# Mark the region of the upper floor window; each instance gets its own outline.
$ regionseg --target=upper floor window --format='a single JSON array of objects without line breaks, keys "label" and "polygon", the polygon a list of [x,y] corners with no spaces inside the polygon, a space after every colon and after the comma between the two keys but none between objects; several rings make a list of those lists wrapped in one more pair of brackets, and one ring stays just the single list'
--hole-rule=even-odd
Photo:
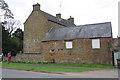
[{"label": "upper floor window", "polygon": [[72,41],[65,41],[66,48],[69,49],[73,48],[72,43]]},{"label": "upper floor window", "polygon": [[92,39],[92,48],[95,49],[99,49],[100,47],[100,39]]}]

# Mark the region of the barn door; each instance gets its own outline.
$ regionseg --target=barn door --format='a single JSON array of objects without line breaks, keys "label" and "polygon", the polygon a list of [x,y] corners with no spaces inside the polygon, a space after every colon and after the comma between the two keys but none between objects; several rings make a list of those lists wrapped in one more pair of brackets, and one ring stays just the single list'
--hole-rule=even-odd
[{"label": "barn door", "polygon": [[120,52],[113,52],[113,59],[114,63],[113,61],[114,65],[117,65],[117,59],[120,58]]}]

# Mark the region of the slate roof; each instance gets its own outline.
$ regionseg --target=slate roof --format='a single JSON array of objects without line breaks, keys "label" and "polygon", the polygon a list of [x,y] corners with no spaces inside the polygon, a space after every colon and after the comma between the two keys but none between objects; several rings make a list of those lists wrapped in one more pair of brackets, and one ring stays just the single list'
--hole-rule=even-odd
[{"label": "slate roof", "polygon": [[45,12],[41,10],[40,9],[41,14],[45,17],[50,21],[54,22],[58,24],[60,24],[66,27],[67,27],[70,26],[68,27],[74,26],[76,25],[72,22],[61,18],[56,18],[56,17]]},{"label": "slate roof", "polygon": [[[56,18],[56,17],[41,10],[39,10],[42,15],[50,21],[61,25],[67,27],[76,26],[73,22],[60,18]],[[32,11],[32,12],[29,16],[24,23],[25,24],[34,11]]]},{"label": "slate roof", "polygon": [[78,27],[72,26],[74,27],[65,27],[59,28],[61,27],[57,28],[52,28],[45,36],[42,41],[47,41],[62,40],[70,40],[74,39],[87,38],[99,38],[108,37],[112,37],[112,31],[111,22],[106,22],[104,23],[91,24],[76,26]]}]

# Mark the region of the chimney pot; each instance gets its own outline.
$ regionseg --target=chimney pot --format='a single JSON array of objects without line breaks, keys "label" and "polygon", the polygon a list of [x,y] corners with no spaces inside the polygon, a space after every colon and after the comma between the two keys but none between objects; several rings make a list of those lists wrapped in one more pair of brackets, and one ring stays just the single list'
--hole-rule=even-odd
[{"label": "chimney pot", "polygon": [[40,9],[40,4],[38,3],[36,4],[34,4],[33,7],[33,11],[41,10]]},{"label": "chimney pot", "polygon": [[68,20],[74,23],[74,18],[70,16],[70,18],[68,18]]},{"label": "chimney pot", "polygon": [[61,14],[59,13],[60,14],[56,14],[57,19],[58,18],[61,18]]}]

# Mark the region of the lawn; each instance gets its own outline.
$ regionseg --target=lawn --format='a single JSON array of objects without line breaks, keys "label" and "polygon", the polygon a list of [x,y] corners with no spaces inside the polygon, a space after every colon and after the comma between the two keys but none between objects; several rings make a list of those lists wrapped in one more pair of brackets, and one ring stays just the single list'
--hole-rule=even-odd
[{"label": "lawn", "polygon": [[43,65],[56,66],[64,66],[69,67],[67,66],[72,67],[83,67],[96,68],[111,68],[109,69],[117,68],[114,66],[103,64],[66,64],[68,63],[62,64],[64,63],[59,64],[55,63],[56,64],[52,63],[48,63],[48,64],[40,62],[36,63],[26,62],[14,62],[17,63],[30,64],[34,64]]},{"label": "lawn", "polygon": [[2,67],[11,68],[21,69],[32,70],[44,71],[51,72],[79,72],[90,71],[94,71],[98,69],[80,69],[76,68],[78,69],[74,68],[67,68],[53,67],[55,68],[51,67],[39,66],[26,65],[19,63],[14,63],[6,64],[8,63],[4,63],[3,62]]},{"label": "lawn", "polygon": [[[117,68],[115,66],[105,65],[105,64],[40,64],[40,65],[50,65],[50,66],[66,66],[66,67],[69,66],[69,67],[110,68],[110,69]],[[38,64],[39,65],[39,64]]]},{"label": "lawn", "polygon": [[[99,69],[85,69],[81,68],[83,69],[79,68],[69,68],[57,67],[53,67],[39,66],[25,65],[27,63],[12,63],[8,64],[6,63],[2,63],[2,67],[13,68],[21,69],[32,70],[44,71],[53,72],[81,72],[88,71],[92,71],[101,70]],[[93,64],[39,64],[42,65],[57,66],[64,66],[69,67],[67,66],[72,67],[85,67],[94,68],[92,67],[97,68],[115,68],[115,67],[107,65],[103,65]],[[39,65],[38,63],[37,65]]]}]

